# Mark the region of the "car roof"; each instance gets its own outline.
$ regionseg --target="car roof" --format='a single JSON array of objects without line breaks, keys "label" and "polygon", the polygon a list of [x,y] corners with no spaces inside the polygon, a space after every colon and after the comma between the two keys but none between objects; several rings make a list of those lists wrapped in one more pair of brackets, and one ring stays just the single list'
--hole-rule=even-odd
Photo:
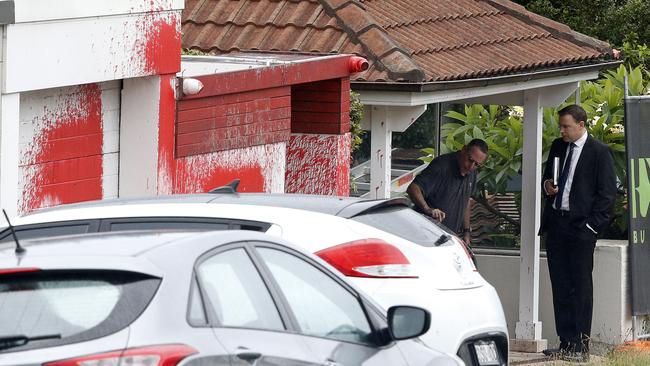
[{"label": "car roof", "polygon": [[82,208],[103,207],[123,205],[190,203],[199,204],[203,203],[207,204],[212,203],[250,205],[298,209],[349,218],[386,206],[409,206],[408,200],[404,198],[380,199],[367,199],[352,197],[298,194],[268,193],[199,193],[191,194],[145,197],[141,198],[120,198],[70,204],[39,210],[35,213],[48,213],[54,211]]},{"label": "car roof", "polygon": [[[267,235],[251,231],[240,230],[204,231],[182,230],[138,230],[136,231],[104,232],[80,234],[20,240],[20,244],[31,255],[91,255],[138,256],[158,247],[182,241],[193,240],[203,240],[208,239],[211,243],[218,245],[231,242],[251,240],[268,240]],[[0,256],[15,257],[15,242],[11,241],[0,244]],[[279,241],[275,237],[272,241]]]}]

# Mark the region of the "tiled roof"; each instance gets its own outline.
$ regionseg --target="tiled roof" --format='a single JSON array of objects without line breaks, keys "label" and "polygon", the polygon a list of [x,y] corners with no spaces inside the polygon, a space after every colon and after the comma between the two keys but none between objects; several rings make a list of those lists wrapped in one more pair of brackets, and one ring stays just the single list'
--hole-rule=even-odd
[{"label": "tiled roof", "polygon": [[357,81],[387,82],[420,82],[462,80],[594,63],[610,58],[612,51],[607,44],[573,31],[566,26],[529,12],[521,6],[506,0],[245,0],[186,0],[182,23],[183,47],[216,54],[247,52],[353,53],[367,58],[371,64],[368,70],[355,76]]}]

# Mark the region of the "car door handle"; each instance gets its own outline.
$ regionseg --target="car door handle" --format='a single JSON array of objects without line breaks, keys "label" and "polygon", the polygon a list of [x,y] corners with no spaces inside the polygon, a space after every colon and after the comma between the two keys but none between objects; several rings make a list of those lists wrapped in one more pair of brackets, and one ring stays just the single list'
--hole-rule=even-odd
[{"label": "car door handle", "polygon": [[246,361],[251,362],[257,360],[263,355],[259,352],[254,351],[244,348],[239,348],[239,350],[235,353],[238,358]]}]

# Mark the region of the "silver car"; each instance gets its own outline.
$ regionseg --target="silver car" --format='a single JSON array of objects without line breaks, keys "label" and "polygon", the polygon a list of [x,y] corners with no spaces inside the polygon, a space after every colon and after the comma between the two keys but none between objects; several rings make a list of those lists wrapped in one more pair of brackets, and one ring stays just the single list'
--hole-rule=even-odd
[{"label": "silver car", "polygon": [[379,309],[321,260],[272,237],[251,231],[176,232],[152,231],[90,234],[22,241],[0,251],[0,365],[96,366],[113,365],[194,365],[462,365],[457,357],[432,351],[414,338],[429,330],[430,318],[427,311],[416,307],[398,306],[390,308],[386,320]]}]

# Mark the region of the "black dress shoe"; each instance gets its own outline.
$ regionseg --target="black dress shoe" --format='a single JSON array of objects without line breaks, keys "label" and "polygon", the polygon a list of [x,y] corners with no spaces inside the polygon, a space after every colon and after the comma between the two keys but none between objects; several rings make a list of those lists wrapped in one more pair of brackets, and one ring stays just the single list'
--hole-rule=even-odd
[{"label": "black dress shoe", "polygon": [[566,361],[576,363],[585,363],[589,361],[589,353],[585,352],[566,352],[562,354],[561,354],[560,358],[564,361]]},{"label": "black dress shoe", "polygon": [[556,348],[552,349],[546,349],[541,352],[546,356],[554,358],[558,358],[562,356],[561,355],[565,353],[565,350],[562,348]]}]

